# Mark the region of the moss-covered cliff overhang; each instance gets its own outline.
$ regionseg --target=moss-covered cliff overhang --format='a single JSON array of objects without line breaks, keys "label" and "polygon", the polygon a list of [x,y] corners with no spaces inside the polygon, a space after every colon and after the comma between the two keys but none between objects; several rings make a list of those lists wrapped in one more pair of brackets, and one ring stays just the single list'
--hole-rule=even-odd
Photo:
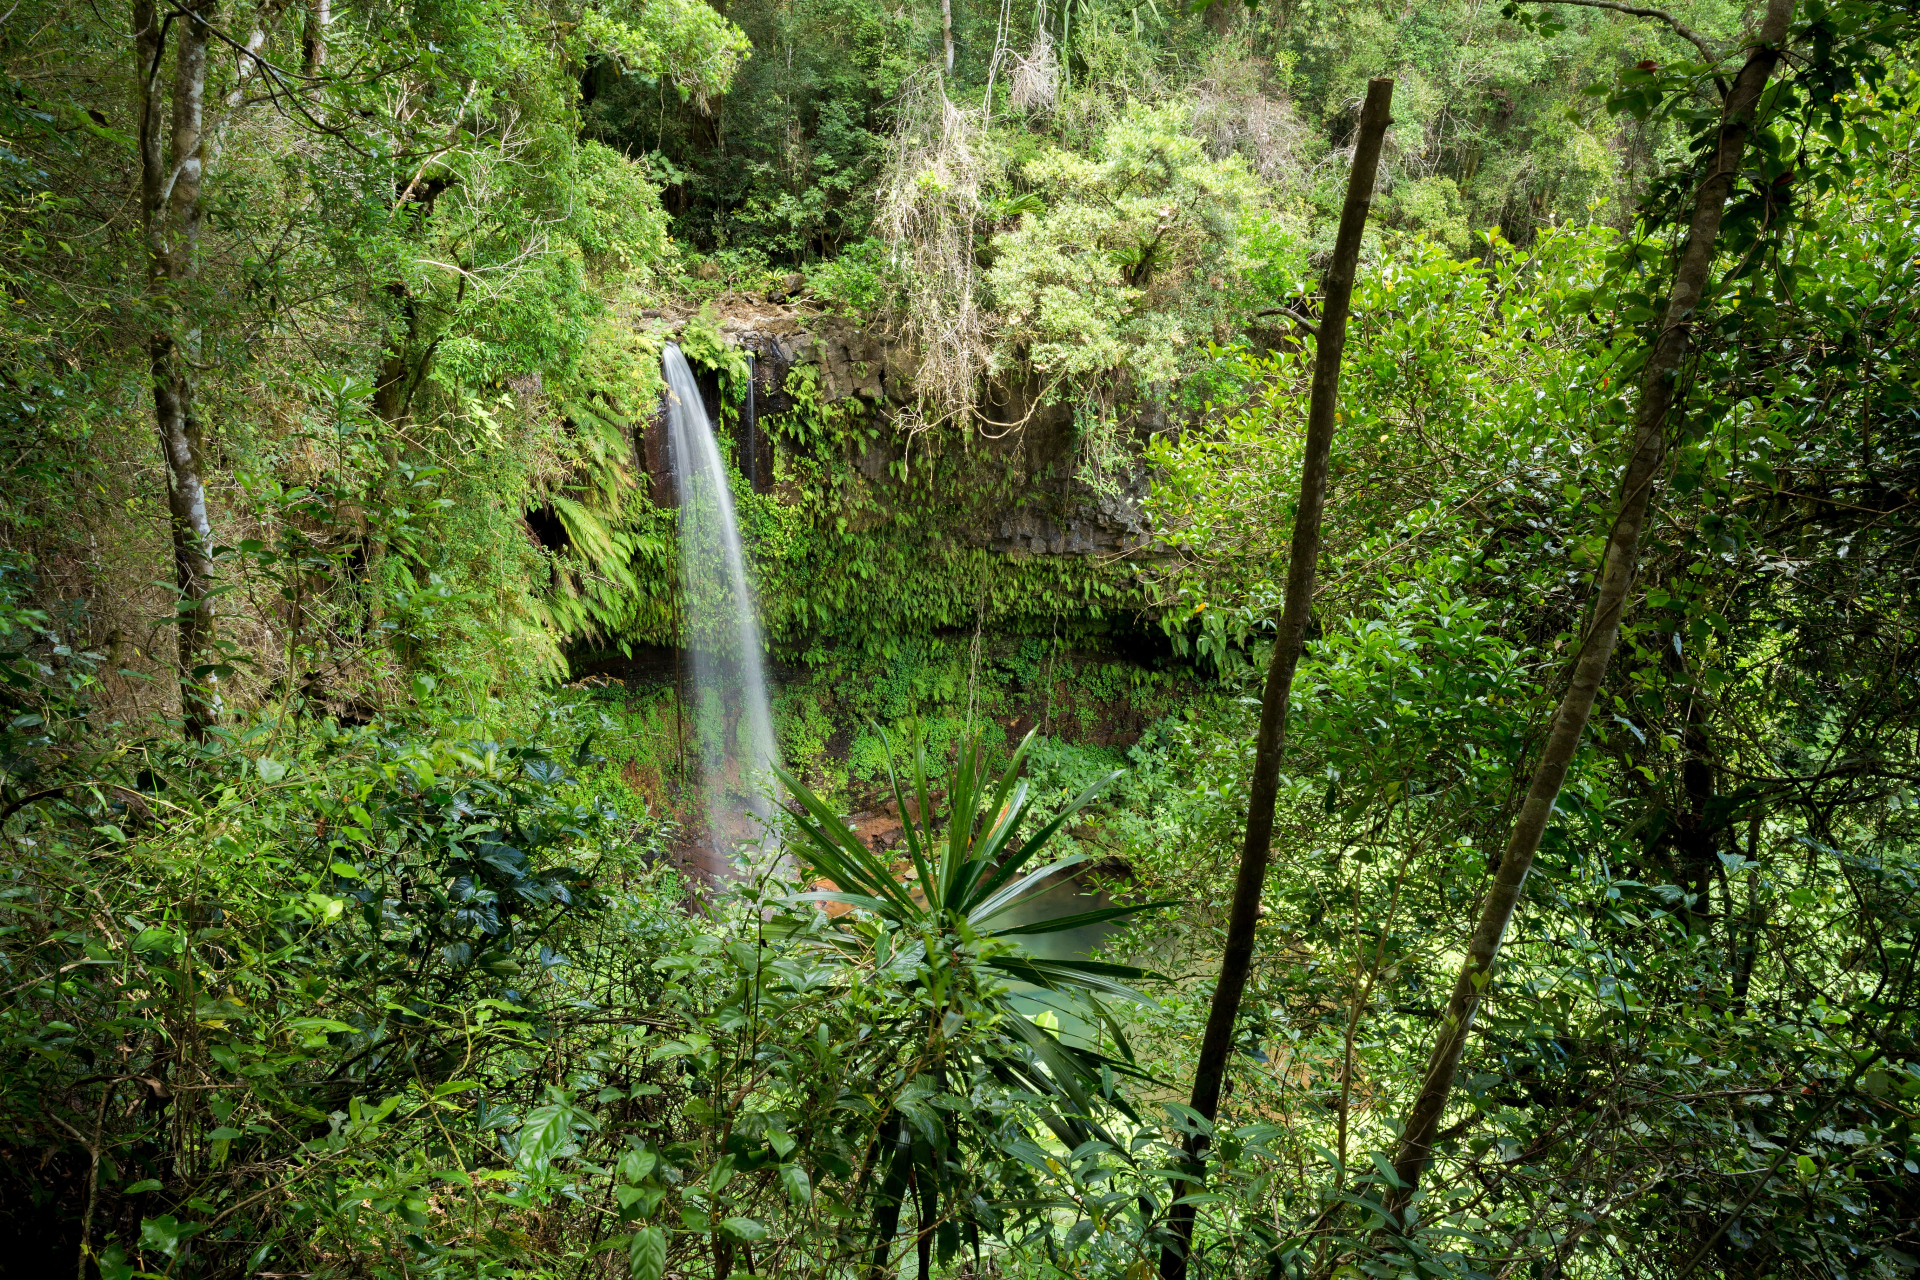
[{"label": "moss-covered cliff overhang", "polygon": [[[1010,380],[987,388],[975,424],[927,426],[918,416],[911,390],[914,350],[893,331],[787,305],[748,301],[696,315],[654,312],[638,319],[659,341],[680,341],[699,372],[705,407],[736,476],[736,502],[769,641],[781,657],[798,660],[847,645],[879,652],[904,639],[954,631],[1082,636],[1138,629],[1152,622],[1137,567],[1156,553],[1143,508],[1149,479],[1137,460],[1139,446],[1160,421],[1145,413],[1129,424],[1128,465],[1090,477],[1072,409],[1043,399],[1037,384]],[[669,547],[635,568],[635,589],[648,600],[581,638],[580,653],[675,642],[673,556]],[[663,400],[647,419],[630,423],[643,494],[628,518],[671,538],[673,491]]]}]

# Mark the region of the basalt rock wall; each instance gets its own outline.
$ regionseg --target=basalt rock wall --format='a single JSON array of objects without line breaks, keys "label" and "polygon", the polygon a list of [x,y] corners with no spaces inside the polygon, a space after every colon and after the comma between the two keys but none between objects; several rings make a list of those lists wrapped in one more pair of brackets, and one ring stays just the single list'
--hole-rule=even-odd
[{"label": "basalt rock wall", "polygon": [[[964,447],[978,457],[972,467],[994,498],[973,508],[960,535],[973,545],[1015,555],[1100,556],[1151,554],[1152,539],[1143,508],[1148,478],[1143,464],[1097,488],[1079,479],[1080,442],[1070,407],[1037,402],[1039,383],[1008,381],[986,387],[979,420]],[[855,398],[884,426],[896,427],[914,403],[915,349],[895,332],[789,306],[737,304],[719,322],[727,340],[753,358],[752,412],[741,411],[734,426],[736,458],[757,492],[774,493],[780,452],[792,446],[764,423],[795,408],[789,380],[804,366],[815,366],[819,390],[829,403]],[[656,502],[674,504],[662,405],[635,442]],[[868,480],[882,481],[914,446],[905,430],[889,429],[846,461]],[[1136,445],[1167,424],[1163,412],[1139,414],[1130,427]],[[718,377],[708,373],[700,379],[710,421],[721,421]],[[676,336],[690,317],[663,312],[646,319],[669,336]]]}]

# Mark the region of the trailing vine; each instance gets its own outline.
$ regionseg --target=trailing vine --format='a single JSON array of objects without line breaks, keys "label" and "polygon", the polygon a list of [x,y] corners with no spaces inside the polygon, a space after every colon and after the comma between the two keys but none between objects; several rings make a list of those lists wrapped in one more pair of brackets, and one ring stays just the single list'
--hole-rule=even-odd
[{"label": "trailing vine", "polygon": [[1000,633],[1062,632],[1079,636],[1105,630],[1146,606],[1131,565],[1079,556],[1037,556],[997,551],[986,545],[989,521],[1022,502],[1021,482],[997,458],[941,433],[922,433],[895,457],[885,427],[856,398],[826,402],[812,367],[801,367],[787,379],[796,407],[762,424],[789,446],[778,454],[773,495],[740,494],[741,522],[755,549],[765,628],[776,650],[808,661],[843,645],[890,657],[906,639],[981,627]]},{"label": "trailing vine", "polygon": [[[679,344],[691,363],[719,374],[723,395],[719,435],[769,642],[780,656],[812,663],[839,648],[892,657],[910,640],[981,627],[1000,634],[1051,634],[1072,639],[1103,632],[1148,607],[1132,565],[1079,556],[1033,556],[986,546],[990,521],[1027,500],[1020,481],[993,456],[936,433],[921,433],[901,452],[878,414],[857,397],[828,400],[817,365],[796,366],[784,383],[794,408],[762,419],[761,428],[778,440],[773,493],[755,494],[737,469],[731,424],[744,397],[747,362],[704,314],[685,328]],[[606,396],[570,402],[567,415],[577,445],[576,482],[544,499],[567,536],[544,607],[547,623],[563,636],[626,651],[636,644],[674,644],[674,513],[651,502],[633,476],[633,422]]]}]

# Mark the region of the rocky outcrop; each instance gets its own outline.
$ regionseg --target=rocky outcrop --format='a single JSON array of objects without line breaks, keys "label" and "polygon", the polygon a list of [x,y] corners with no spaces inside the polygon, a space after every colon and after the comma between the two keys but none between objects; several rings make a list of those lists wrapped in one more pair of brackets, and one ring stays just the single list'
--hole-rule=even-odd
[{"label": "rocky outcrop", "polygon": [[[1040,385],[1019,383],[991,387],[982,406],[983,421],[969,448],[977,451],[995,496],[968,521],[963,536],[975,544],[1016,556],[1121,556],[1149,551],[1153,541],[1144,510],[1148,476],[1140,464],[1090,484],[1080,475],[1078,434],[1070,407],[1040,402]],[[864,327],[837,315],[810,313],[798,307],[751,301],[731,305],[720,314],[719,327],[729,340],[754,358],[753,412],[737,415],[735,446],[756,491],[770,493],[775,469],[775,439],[758,424],[794,408],[787,381],[795,368],[816,366],[820,389],[830,403],[856,396],[885,421],[912,405],[917,354],[912,345],[885,327]],[[644,430],[638,449],[656,501],[672,503],[663,409]],[[888,433],[848,460],[868,480],[883,481],[910,448],[906,433]],[[1136,459],[1150,431],[1165,427],[1164,415],[1146,414],[1127,426]],[[720,421],[717,377],[701,378],[710,419]],[[691,316],[660,314],[652,322],[675,335]]]}]

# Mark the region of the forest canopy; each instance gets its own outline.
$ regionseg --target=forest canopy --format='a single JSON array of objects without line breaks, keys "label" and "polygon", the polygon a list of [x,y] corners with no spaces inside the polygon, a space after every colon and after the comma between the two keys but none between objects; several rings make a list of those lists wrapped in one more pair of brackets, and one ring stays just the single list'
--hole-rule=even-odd
[{"label": "forest canopy", "polygon": [[[18,0],[0,35],[0,1275],[134,1277],[1124,1278],[1905,1277],[1920,1269],[1920,361],[1920,74],[1905,0],[1209,2],[333,0]],[[753,733],[689,695],[714,626],[690,531],[717,508],[741,549],[752,669],[770,671],[774,771],[755,783],[731,756]],[[705,433],[724,502],[699,498],[679,431]],[[755,822],[723,823],[711,797],[759,785]]]}]

